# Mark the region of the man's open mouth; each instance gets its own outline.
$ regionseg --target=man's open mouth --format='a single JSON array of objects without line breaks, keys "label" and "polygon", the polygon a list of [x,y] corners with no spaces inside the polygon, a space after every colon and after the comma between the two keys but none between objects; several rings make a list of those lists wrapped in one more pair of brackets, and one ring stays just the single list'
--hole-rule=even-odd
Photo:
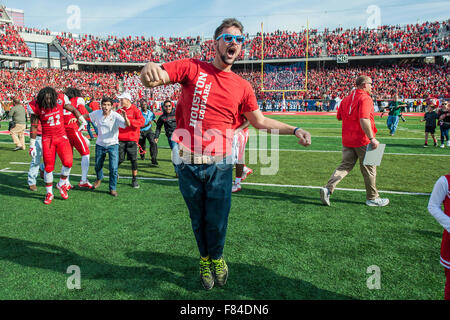
[{"label": "man's open mouth", "polygon": [[234,56],[236,52],[236,49],[233,47],[229,47],[226,52],[228,57],[229,58],[235,57]]}]

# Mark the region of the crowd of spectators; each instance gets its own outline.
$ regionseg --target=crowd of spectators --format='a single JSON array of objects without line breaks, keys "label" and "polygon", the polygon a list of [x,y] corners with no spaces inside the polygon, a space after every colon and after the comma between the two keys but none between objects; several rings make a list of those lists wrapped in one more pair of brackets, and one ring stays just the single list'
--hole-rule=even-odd
[{"label": "crowd of spectators", "polygon": [[51,86],[59,91],[63,91],[68,87],[75,87],[82,90],[84,96],[99,100],[104,95],[115,97],[119,91],[119,81],[120,75],[113,73],[96,73],[54,69],[30,69],[23,71],[0,69],[0,101],[8,101],[15,96],[24,101],[30,101],[36,96],[40,89],[46,86]]},{"label": "crowd of spectators", "polygon": [[109,36],[106,40],[101,38],[88,35],[83,35],[80,39],[73,37],[70,33],[68,37],[58,35],[57,38],[60,43],[73,58],[78,61],[118,62],[143,62],[150,61],[160,62],[160,56],[155,51],[156,42],[153,38],[147,39],[144,37],[133,37],[129,36],[125,38],[119,38],[116,36]]},{"label": "crowd of spectators", "polygon": [[49,29],[45,29],[31,28],[23,26],[16,26],[16,29],[18,32],[25,33],[33,34],[44,35],[50,36],[51,35],[51,31]]},{"label": "crowd of spectators", "polygon": [[447,32],[449,24],[448,20],[443,22],[426,22],[422,24],[409,24],[403,27],[397,26],[382,26],[377,29],[363,29],[362,27],[344,31],[341,27],[331,32],[326,29],[323,34],[324,40],[327,45],[327,56],[334,56],[342,54],[347,54],[351,56],[398,54],[405,54],[424,53],[443,52],[449,50],[450,39],[448,35],[440,37],[440,32],[443,31]]},{"label": "crowd of spectators", "polygon": [[[306,57],[307,33],[305,30],[298,33],[277,30],[276,32],[263,34],[264,42],[263,46],[264,54],[264,59],[275,59],[298,58],[302,58]],[[317,30],[310,30],[309,34],[308,53],[308,57],[319,57],[322,53],[322,38],[321,34],[318,34]],[[261,59],[261,47],[262,37],[260,32],[252,40],[249,46],[249,60]]]},{"label": "crowd of spectators", "polygon": [[31,57],[32,53],[26,44],[23,39],[19,34],[16,27],[12,25],[4,24],[0,24],[0,55],[19,56],[27,57]]},{"label": "crowd of spectators", "polygon": [[177,100],[181,93],[181,87],[178,83],[165,86],[159,86],[151,89],[149,88],[145,88],[140,81],[140,77],[138,72],[132,72],[128,73],[121,74],[123,90],[128,91],[131,95],[134,101],[138,101],[142,100],[149,101],[163,101],[169,99],[173,101]]},{"label": "crowd of spectators", "polygon": [[[450,20],[441,22],[427,22],[420,24],[409,24],[405,26],[381,26],[376,29],[358,28],[348,29],[338,28],[332,31],[326,29],[322,32],[311,28],[309,32],[308,56],[313,57],[346,54],[351,56],[441,52],[449,51],[450,39],[448,32]],[[77,36],[71,33],[61,32],[56,37],[61,44],[76,61],[125,62],[142,62],[151,60],[157,62],[163,62],[183,58],[194,57],[210,62],[214,56],[213,39],[203,40],[197,37],[159,39],[129,36],[122,38],[115,36],[109,36],[105,39],[91,35],[85,35]],[[264,59],[304,58],[306,54],[307,35],[306,30],[295,32],[278,30],[270,33],[264,33]],[[4,54],[11,55],[30,56],[31,52],[17,32],[33,33],[47,35],[51,35],[51,31],[32,28],[0,25],[0,49]],[[261,33],[254,36],[246,34],[247,40],[238,59],[256,60],[261,58]]]},{"label": "crowd of spectators", "polygon": [[[373,82],[374,98],[379,99],[391,99],[394,91],[398,91],[400,97],[415,99],[424,99],[431,96],[438,98],[450,98],[449,85],[450,79],[449,64],[439,66],[434,64],[422,66],[395,65],[391,66],[335,67],[312,69],[308,70],[307,92],[299,91],[286,93],[286,99],[323,99],[337,96],[342,97],[346,95],[353,86],[353,79],[362,73],[371,77]],[[21,100],[30,101],[42,87],[49,85],[61,91],[70,86],[79,88],[87,98],[100,100],[103,95],[116,97],[120,91],[129,91],[135,101],[162,101],[168,98],[176,102],[181,92],[181,86],[177,84],[158,87],[151,89],[143,87],[140,81],[138,72],[112,73],[100,73],[75,71],[55,69],[29,69],[25,71],[10,70],[2,69],[0,73],[0,101],[10,100],[12,96],[19,96]],[[296,83],[296,89],[302,89],[306,85],[303,73],[294,74],[293,78],[289,75],[280,77],[275,74],[267,75],[264,81],[264,89],[268,90],[279,89],[285,86],[287,81],[292,81]],[[261,92],[261,71],[237,71],[235,72],[250,82],[259,100],[271,99],[278,97],[279,93]]]},{"label": "crowd of spectators", "polygon": [[[427,98],[428,96],[450,98],[449,88],[448,84],[450,80],[450,67],[448,64],[442,65],[431,64],[423,66],[398,65],[382,66],[368,66],[360,67],[354,66],[322,68],[318,69],[309,69],[308,74],[307,93],[303,92],[288,93],[289,98],[294,99],[300,99],[304,98],[315,99],[323,99],[324,97],[336,95],[343,97],[348,93],[350,89],[354,86],[353,81],[358,75],[365,74],[372,78],[374,95],[381,99],[388,99],[392,98],[393,91],[397,90],[400,96],[407,98]],[[250,82],[255,90],[258,99],[270,99],[276,93],[264,92],[261,91],[261,74],[258,70],[253,72],[244,72],[238,73]],[[264,90],[279,89],[275,78],[269,75],[270,81],[264,80]],[[298,85],[298,90],[304,86]],[[298,82],[298,79],[294,78],[292,80]],[[304,78],[303,74],[303,83],[305,83]]]}]

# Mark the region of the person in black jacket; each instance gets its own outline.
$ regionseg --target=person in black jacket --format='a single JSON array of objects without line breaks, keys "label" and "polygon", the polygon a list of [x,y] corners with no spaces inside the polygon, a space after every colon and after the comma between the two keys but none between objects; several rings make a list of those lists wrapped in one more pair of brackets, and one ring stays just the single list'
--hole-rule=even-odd
[{"label": "person in black jacket", "polygon": [[157,144],[161,130],[161,128],[164,124],[165,135],[167,136],[169,145],[172,151],[175,142],[171,141],[172,134],[176,128],[175,109],[171,100],[165,100],[163,106],[163,114],[159,117],[157,121],[155,133],[155,138],[154,140]]},{"label": "person in black jacket", "polygon": [[[155,138],[154,140],[157,145],[159,137],[161,130],[161,128],[164,124],[165,135],[166,134],[170,148],[173,149],[176,142],[171,140],[172,134],[176,128],[175,108],[171,100],[165,100],[163,104],[163,114],[158,118],[156,126],[155,134]],[[175,171],[175,176],[178,177],[177,173]]]}]

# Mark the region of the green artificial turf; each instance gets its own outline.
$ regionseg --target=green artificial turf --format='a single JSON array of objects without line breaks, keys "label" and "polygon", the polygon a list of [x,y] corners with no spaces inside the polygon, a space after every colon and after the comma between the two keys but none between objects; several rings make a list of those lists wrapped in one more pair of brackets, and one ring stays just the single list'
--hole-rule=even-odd
[{"label": "green artificial turf", "polygon": [[[247,147],[247,161],[253,152],[257,154],[257,163],[248,163],[255,172],[244,182],[242,191],[233,195],[224,255],[229,267],[229,277],[226,287],[204,291],[198,277],[198,253],[185,203],[178,189],[165,136],[160,136],[159,167],[151,166],[149,159],[139,162],[140,189],[131,188],[130,164],[126,162],[119,169],[118,198],[108,195],[107,165],[103,184],[95,191],[75,189],[69,191],[69,200],[62,200],[55,189],[55,199],[49,207],[43,204],[45,190],[42,179],[38,178],[38,192],[28,191],[26,173],[30,159],[26,151],[14,151],[10,136],[0,136],[0,299],[307,299],[443,299],[444,272],[439,260],[442,228],[427,211],[428,195],[387,193],[390,192],[430,193],[437,178],[448,173],[450,148],[423,148],[423,124],[414,116],[399,124],[398,134],[393,137],[388,136],[384,118],[376,118],[379,141],[387,144],[382,164],[378,169],[377,184],[381,196],[390,198],[389,206],[381,208],[365,207],[365,192],[338,189],[331,197],[331,207],[324,207],[320,201],[318,187],[323,186],[341,160],[340,123],[332,116],[273,116],[273,118],[299,126],[311,132],[313,144],[307,148],[301,147],[293,136],[279,136],[278,151],[264,151],[271,146],[263,144],[260,135],[254,132]],[[339,184],[338,188],[365,189],[358,166]],[[67,267],[77,265],[81,272],[81,290],[67,289]],[[369,289],[367,285],[371,266],[379,266],[381,289]],[[80,157],[75,151],[71,182],[76,186],[79,180]],[[274,157],[270,163],[261,163],[264,153]],[[276,174],[261,174],[272,165]],[[94,175],[94,157],[92,152],[90,175]],[[54,173],[60,173],[59,159]]]}]

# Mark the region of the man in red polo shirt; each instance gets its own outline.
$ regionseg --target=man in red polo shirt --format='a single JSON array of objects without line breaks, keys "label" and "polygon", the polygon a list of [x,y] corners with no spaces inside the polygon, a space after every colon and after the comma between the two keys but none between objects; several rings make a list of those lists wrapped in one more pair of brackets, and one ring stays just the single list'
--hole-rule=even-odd
[{"label": "man in red polo shirt", "polygon": [[137,182],[137,172],[138,168],[137,163],[138,143],[140,135],[140,128],[145,125],[145,120],[140,110],[131,102],[132,98],[130,93],[126,92],[117,97],[119,98],[121,107],[118,111],[122,109],[126,112],[127,116],[130,121],[130,126],[123,128],[119,128],[119,166],[125,159],[126,155],[131,162],[132,172],[132,188],[139,188],[139,184]]},{"label": "man in red polo shirt", "polygon": [[389,203],[389,199],[383,199],[379,197],[376,187],[376,166],[367,165],[363,165],[364,158],[369,143],[374,150],[378,147],[379,143],[375,136],[377,131],[374,120],[374,105],[371,97],[372,91],[372,81],[370,77],[362,75],[356,79],[356,85],[357,89],[352,91],[348,96],[343,99],[337,113],[337,119],[342,122],[342,130],[343,158],[341,163],[331,176],[326,186],[320,189],[320,194],[322,203],[329,206],[330,204],[329,198],[340,181],[352,170],[358,159],[360,162],[360,169],[364,179],[366,190],[366,204],[369,206],[385,206]]}]

